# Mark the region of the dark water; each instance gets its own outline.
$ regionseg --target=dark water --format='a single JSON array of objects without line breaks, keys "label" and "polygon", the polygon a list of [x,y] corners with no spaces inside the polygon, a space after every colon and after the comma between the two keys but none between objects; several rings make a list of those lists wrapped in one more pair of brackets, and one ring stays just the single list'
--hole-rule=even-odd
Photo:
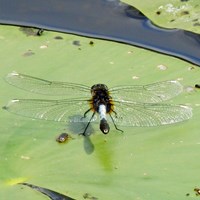
[{"label": "dark water", "polygon": [[58,31],[67,33],[71,33],[85,36],[98,38],[112,40],[129,44],[134,45],[167,54],[178,57],[200,66],[200,35],[190,32],[176,29],[170,30],[160,28],[155,26],[144,16],[140,12],[125,4],[121,3],[117,0],[19,0],[15,1],[11,0],[0,0],[0,24],[6,24],[28,26],[42,28],[48,30]]},{"label": "dark water", "polygon": [[[35,190],[49,197],[49,199],[54,200],[76,200],[72,198],[64,195],[52,190],[45,188],[44,188],[34,185],[27,183],[19,183],[19,184],[30,187],[31,188],[34,190]],[[31,196],[31,193],[30,194]]]}]

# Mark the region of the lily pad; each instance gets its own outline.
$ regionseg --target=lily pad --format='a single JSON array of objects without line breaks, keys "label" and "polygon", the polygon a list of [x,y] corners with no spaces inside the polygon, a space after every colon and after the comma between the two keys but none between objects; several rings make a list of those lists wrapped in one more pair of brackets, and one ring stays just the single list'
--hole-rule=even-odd
[{"label": "lily pad", "polygon": [[[199,94],[199,88],[194,89],[195,84],[199,84],[199,68],[184,61],[175,58],[127,45],[113,42],[81,37],[73,35],[44,31],[41,36],[27,36],[18,27],[6,26],[0,26],[1,51],[0,56],[1,64],[0,73],[2,77],[0,86],[1,90],[1,106],[5,105],[9,99],[18,98],[51,98],[26,92],[7,84],[3,79],[9,72],[15,71],[50,80],[72,82],[91,86],[96,83],[104,83],[109,87],[120,85],[138,85],[167,80],[179,80],[185,87],[185,91],[169,103],[187,104],[193,107],[193,118],[185,122],[168,126],[145,128],[123,127],[124,133],[120,135],[111,124],[111,132],[107,135],[103,135],[99,130],[97,125],[93,125],[94,133],[89,138],[75,135],[71,135],[74,139],[62,144],[56,142],[57,136],[63,132],[70,133],[70,127],[66,124],[46,121],[34,120],[11,114],[4,110],[0,111],[1,125],[0,144],[0,184],[1,188],[0,199],[17,199],[38,200],[47,198],[36,191],[23,187],[17,183],[27,182],[45,188],[52,190],[75,199],[84,199],[86,193],[99,199],[160,199],[178,199],[187,199],[189,193],[190,199],[197,199],[193,188],[198,188],[200,179],[199,170],[199,121],[198,117],[200,113]],[[29,55],[23,55],[27,52],[33,52]]]},{"label": "lily pad", "polygon": [[123,2],[127,3],[137,8],[156,24],[161,27],[170,28],[176,28],[191,31],[196,33],[200,33],[200,8],[199,1],[197,0],[171,0],[167,1],[163,0],[158,0],[151,3],[147,0],[142,1],[138,0],[123,0]]}]

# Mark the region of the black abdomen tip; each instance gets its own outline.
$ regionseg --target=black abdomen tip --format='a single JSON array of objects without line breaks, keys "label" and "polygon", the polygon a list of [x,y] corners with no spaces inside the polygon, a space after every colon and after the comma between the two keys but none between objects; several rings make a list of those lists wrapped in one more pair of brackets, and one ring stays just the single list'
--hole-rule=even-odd
[{"label": "black abdomen tip", "polygon": [[106,119],[103,118],[100,122],[100,129],[104,134],[108,134],[110,129],[110,128],[106,120]]}]

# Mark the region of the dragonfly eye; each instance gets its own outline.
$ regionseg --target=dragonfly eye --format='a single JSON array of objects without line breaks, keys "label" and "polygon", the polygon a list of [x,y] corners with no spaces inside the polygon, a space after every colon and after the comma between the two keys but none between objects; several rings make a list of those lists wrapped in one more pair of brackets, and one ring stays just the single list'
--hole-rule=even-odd
[{"label": "dragonfly eye", "polygon": [[101,93],[106,94],[108,93],[108,87],[106,85],[102,84],[96,84],[92,86],[91,89],[91,95],[94,96],[99,93],[99,94],[103,94]]},{"label": "dragonfly eye", "polygon": [[94,90],[106,90],[107,92],[108,88],[105,84],[96,84],[91,87],[91,91]]}]

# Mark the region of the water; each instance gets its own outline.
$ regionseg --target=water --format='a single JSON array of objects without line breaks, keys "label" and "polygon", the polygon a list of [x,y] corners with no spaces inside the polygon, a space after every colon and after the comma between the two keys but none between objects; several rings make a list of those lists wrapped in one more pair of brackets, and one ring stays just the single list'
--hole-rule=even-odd
[{"label": "water", "polygon": [[16,1],[8,0],[0,0],[0,23],[4,24],[19,25],[23,26],[43,28],[43,29],[57,31],[91,37],[111,40],[125,43],[171,55],[188,61],[195,64],[200,65],[200,36],[194,33],[182,30],[174,29],[171,30],[167,29],[163,29],[155,26],[143,15],[137,10],[116,0],[56,0],[58,1],[52,0],[45,1],[37,0],[20,0]]}]

